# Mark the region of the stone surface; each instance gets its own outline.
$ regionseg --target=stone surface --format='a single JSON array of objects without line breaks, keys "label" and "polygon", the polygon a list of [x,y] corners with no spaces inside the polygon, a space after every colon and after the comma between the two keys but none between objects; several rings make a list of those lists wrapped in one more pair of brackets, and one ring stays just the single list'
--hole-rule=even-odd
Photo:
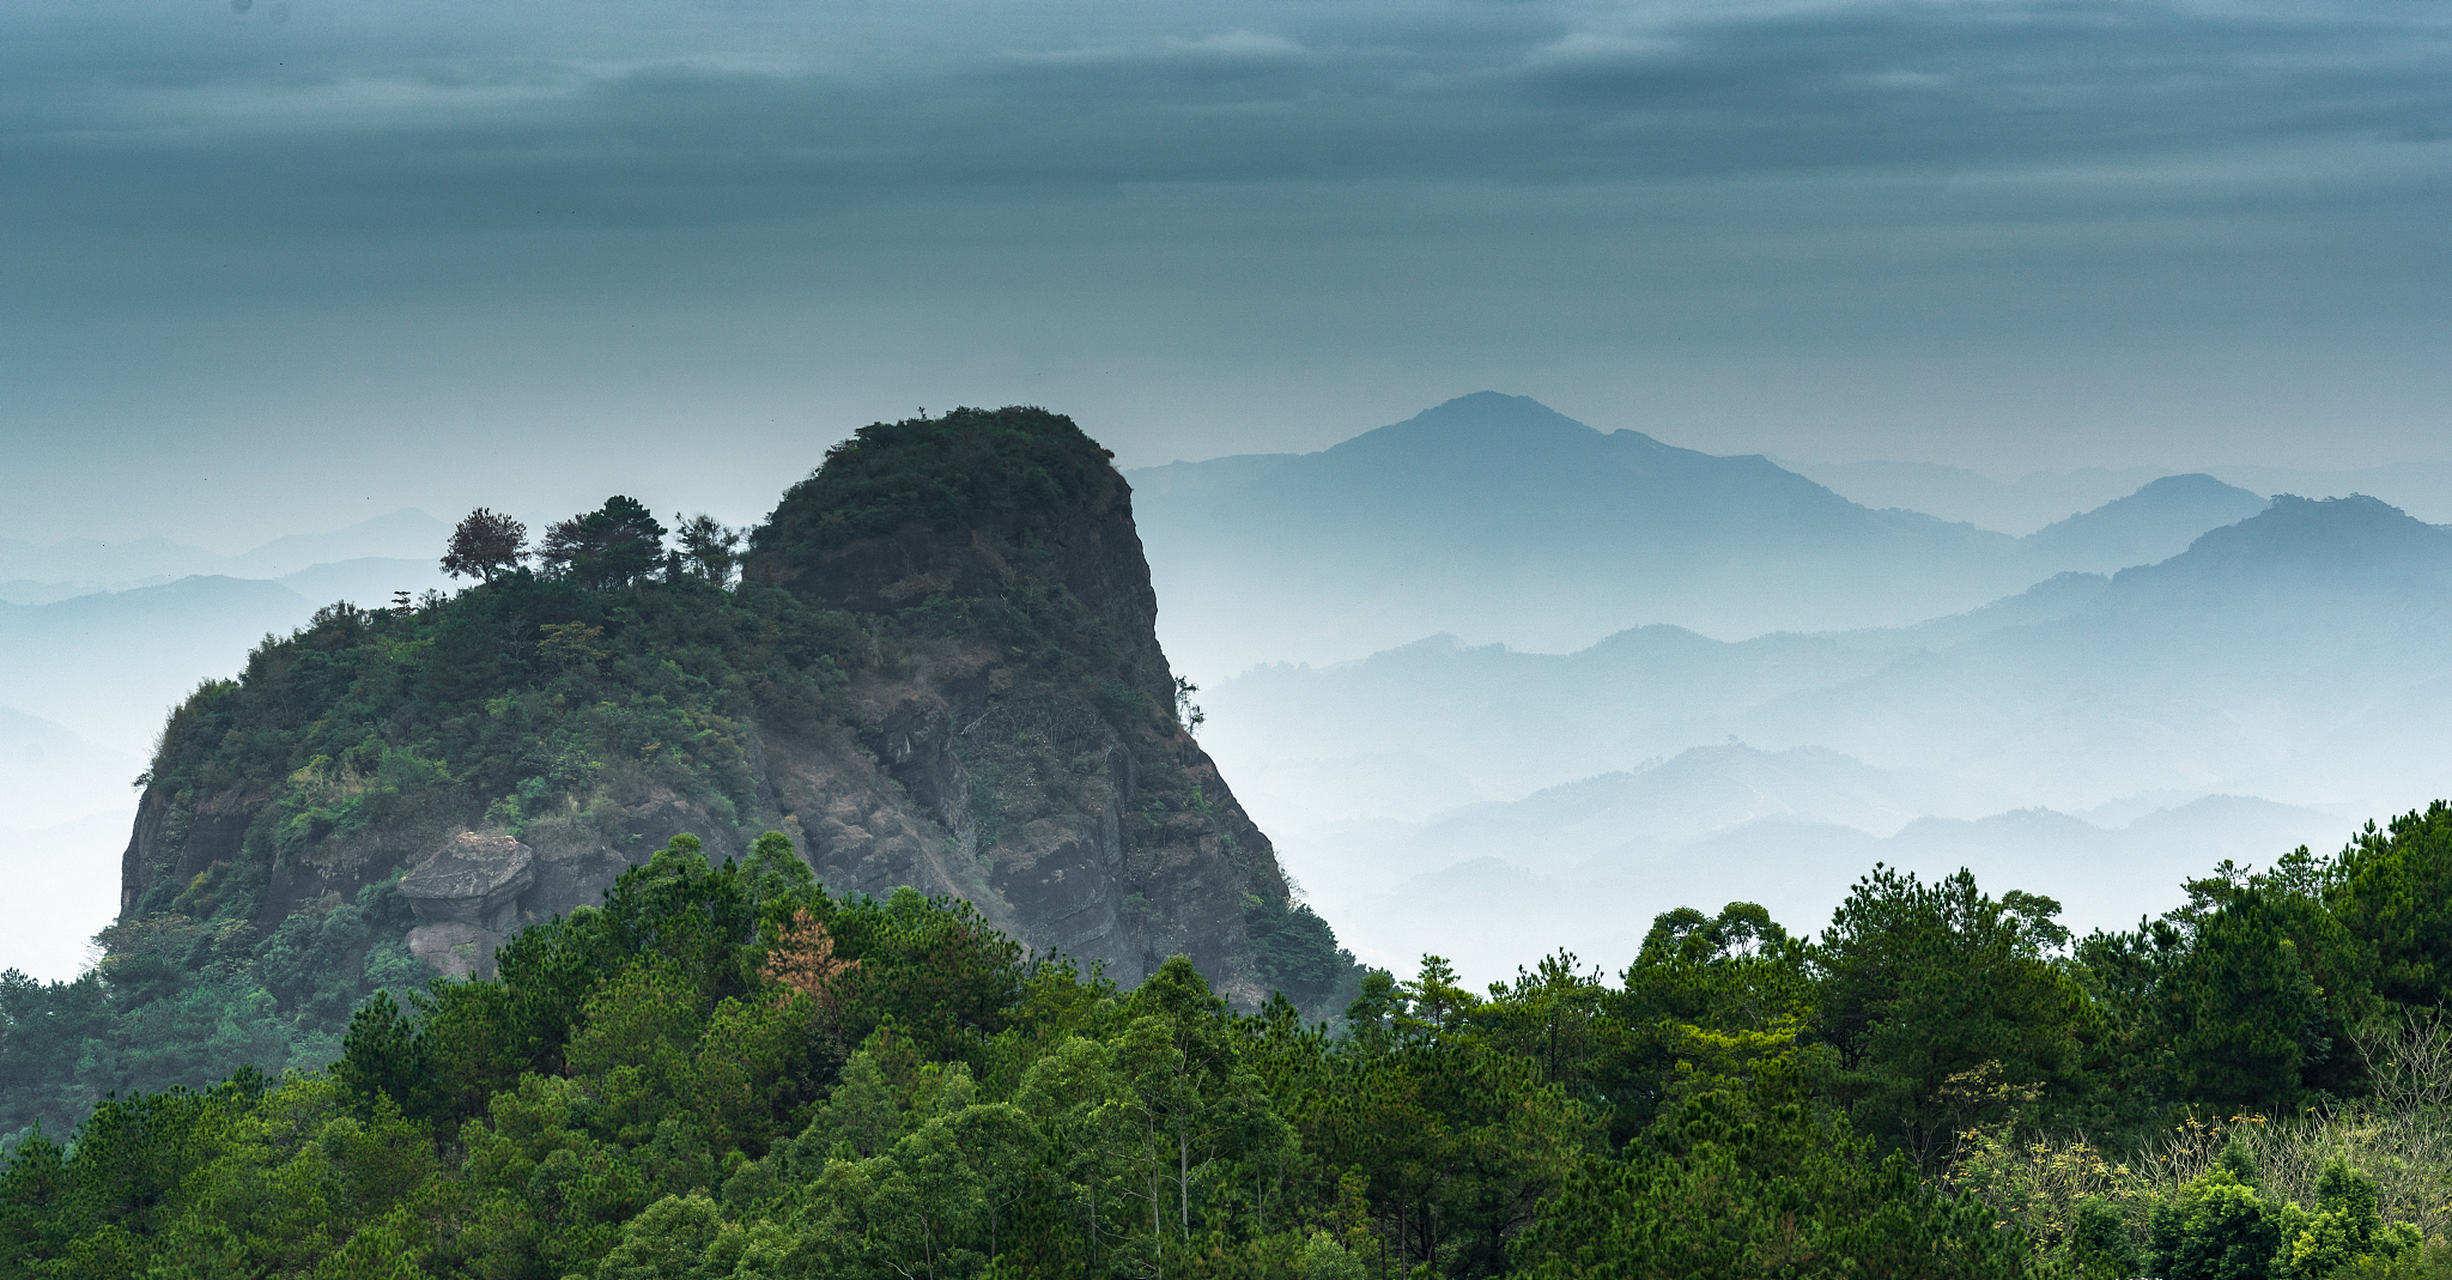
[{"label": "stone surface", "polygon": [[[1175,682],[1154,633],[1157,602],[1133,519],[1130,487],[1111,468],[1072,504],[940,527],[924,522],[799,558],[753,554],[746,576],[784,586],[819,608],[888,615],[939,599],[969,597],[994,609],[1007,593],[1065,600],[1065,654],[1007,644],[992,629],[965,635],[922,620],[887,660],[860,665],[822,707],[763,710],[723,728],[738,739],[755,790],[710,807],[638,768],[606,768],[599,792],[529,816],[518,837],[467,830],[485,796],[456,812],[431,808],[275,855],[255,923],[268,934],[303,903],[351,896],[404,867],[396,886],[415,914],[411,950],[447,974],[488,975],[494,948],[523,926],[597,904],[619,876],[683,831],[699,837],[711,862],[742,855],[760,830],[784,831],[830,892],[885,897],[901,886],[968,899],[994,925],[1038,952],[1061,951],[1129,987],[1171,954],[1188,954],[1223,994],[1248,1008],[1268,996],[1242,916],[1247,902],[1290,898],[1273,851],[1198,744],[1169,717]],[[251,842],[273,848],[265,807],[277,780],[263,779],[189,802],[148,789],[123,864],[123,910],[133,909],[149,886],[243,857]]]},{"label": "stone surface", "polygon": [[503,935],[464,921],[419,924],[408,933],[407,944],[412,954],[438,970],[443,976],[456,979],[491,979],[496,973],[495,951],[505,940]]},{"label": "stone surface", "polygon": [[515,927],[518,896],[536,882],[535,856],[527,846],[507,835],[462,831],[401,878],[398,888],[422,924],[462,923],[493,931]]}]

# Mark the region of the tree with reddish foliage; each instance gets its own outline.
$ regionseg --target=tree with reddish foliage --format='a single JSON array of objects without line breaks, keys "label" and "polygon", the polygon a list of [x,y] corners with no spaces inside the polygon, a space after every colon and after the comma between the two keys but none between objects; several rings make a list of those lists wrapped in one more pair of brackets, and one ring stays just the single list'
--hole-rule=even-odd
[{"label": "tree with reddish foliage", "polygon": [[481,507],[473,511],[456,526],[441,562],[442,568],[452,577],[469,576],[490,582],[498,574],[513,569],[529,555],[525,547],[526,525],[513,518]]},{"label": "tree with reddish foliage", "polygon": [[835,980],[859,968],[859,960],[836,956],[833,939],[823,923],[804,907],[796,911],[760,968],[761,977],[811,997],[830,1014],[840,1008],[841,996]]}]

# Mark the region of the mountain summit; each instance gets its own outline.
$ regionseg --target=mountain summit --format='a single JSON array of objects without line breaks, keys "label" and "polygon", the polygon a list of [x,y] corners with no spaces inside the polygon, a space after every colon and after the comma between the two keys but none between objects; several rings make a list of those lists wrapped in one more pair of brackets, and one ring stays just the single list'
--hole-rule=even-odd
[{"label": "mountain summit", "polygon": [[1524,397],[1485,392],[1458,398],[1312,454],[1246,456],[1136,470],[1142,532],[1163,572],[1176,660],[1217,675],[1269,660],[1345,660],[1442,632],[1544,651],[1574,650],[1626,628],[1666,622],[1727,639],[1772,632],[1902,625],[1975,607],[2066,570],[2104,572],[2173,555],[2199,532],[2252,515],[2264,499],[2200,477],[2176,478],[2024,540],[1910,511],[1868,509],[1760,456],[1718,456],[1673,445],[1634,430],[1598,431]]},{"label": "mountain summit", "polygon": [[508,567],[454,597],[403,609],[325,608],[306,629],[259,647],[235,680],[208,682],[169,719],[123,862],[122,921],[104,936],[115,983],[151,983],[165,999],[216,982],[268,993],[285,1025],[318,1035],[375,987],[491,971],[493,953],[528,923],[592,906],[624,870],[685,835],[710,857],[771,869],[804,860],[830,893],[887,899],[907,891],[965,899],[982,923],[1135,984],[1172,954],[1187,954],[1227,996],[1254,1005],[1278,989],[1315,1011],[1333,1005],[1353,971],[1323,922],[1294,900],[1273,851],[1195,740],[1153,627],[1157,608],[1125,484],[1097,444],[1061,415],[1015,407],[872,425],[838,447],[751,533],[742,582],[731,584],[736,546],[711,522],[691,521],[673,550],[645,506],[622,496],[551,529],[543,568]]}]

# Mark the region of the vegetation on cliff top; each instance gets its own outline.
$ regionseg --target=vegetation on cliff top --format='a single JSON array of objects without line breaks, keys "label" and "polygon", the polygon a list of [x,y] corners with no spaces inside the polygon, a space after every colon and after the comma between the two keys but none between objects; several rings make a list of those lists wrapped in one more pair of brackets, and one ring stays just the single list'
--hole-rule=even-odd
[{"label": "vegetation on cliff top", "polygon": [[[481,510],[465,522],[446,555],[477,586],[392,609],[327,608],[291,637],[265,639],[235,679],[206,681],[168,720],[145,784],[163,850],[176,851],[198,825],[229,824],[229,853],[198,867],[137,867],[137,899],[102,940],[102,964],[75,983],[0,982],[0,1138],[39,1121],[65,1134],[99,1098],[217,1080],[246,1064],[274,1075],[331,1061],[348,1014],[379,989],[405,999],[432,975],[401,941],[412,921],[395,873],[451,830],[474,826],[643,857],[674,830],[639,827],[639,801],[654,797],[718,854],[739,852],[781,817],[762,808],[751,754],[753,725],[822,733],[844,722],[843,690],[862,672],[893,679],[941,644],[991,642],[1016,667],[1091,701],[1140,755],[1138,800],[1121,822],[1127,845],[1210,819],[1208,801],[1167,755],[1175,713],[1115,674],[1121,642],[1057,585],[1027,579],[996,600],[925,598],[889,615],[824,609],[789,590],[735,576],[738,535],[703,517],[681,521],[674,539],[641,503],[622,496],[547,529],[534,566],[517,523]],[[962,411],[944,418],[867,428],[780,506],[778,519],[841,499],[872,523],[926,473],[931,449],[949,458],[940,487],[973,504],[1008,500],[984,491],[986,469],[1011,464],[1033,502],[1077,494],[1104,455],[1067,420],[1035,411]],[[1323,922],[1285,897],[1263,849],[1240,848],[1262,975],[1314,1006],[1353,974]],[[299,903],[277,867],[360,866],[365,884]],[[1019,793],[1027,761],[1009,767],[1009,792]]]},{"label": "vegetation on cliff top", "polygon": [[869,425],[828,451],[824,467],[788,490],[772,518],[752,535],[752,552],[796,559],[836,549],[860,539],[891,534],[916,520],[944,533],[966,523],[1010,522],[1072,508],[1104,483],[1111,455],[1068,418],[1029,406],[992,410],[960,408],[943,415]]}]

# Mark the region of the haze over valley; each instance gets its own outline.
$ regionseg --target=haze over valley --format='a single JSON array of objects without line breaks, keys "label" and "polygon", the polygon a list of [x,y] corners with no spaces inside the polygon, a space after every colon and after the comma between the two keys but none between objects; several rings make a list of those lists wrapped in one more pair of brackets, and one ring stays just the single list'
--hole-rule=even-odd
[{"label": "haze over valley", "polygon": [[[2319,848],[2439,787],[2424,711],[2452,695],[2452,664],[2430,640],[2452,616],[2452,534],[2372,498],[2328,495],[2343,477],[2295,476],[2305,494],[2278,498],[2198,472],[2102,471],[1993,483],[2007,529],[1865,502],[1760,457],[1719,457],[1625,430],[1604,435],[1526,398],[1482,392],[1309,455],[1256,455],[1129,470],[1166,649],[1208,716],[1200,733],[1312,902],[1364,961],[1403,970],[1425,951],[1448,955],[1476,981],[1534,962],[1526,938],[1622,966],[1657,911],[1752,899],[1783,920],[1817,920],[1875,860],[1937,874],[1968,865],[1988,884],[2050,886],[2076,927],[2121,927],[2178,899],[2180,881],[2225,858],[2259,865],[2302,842]],[[167,706],[335,598],[370,607],[447,585],[435,564],[445,522],[406,510],[333,533],[291,536],[233,557],[167,542],[0,544],[0,631],[16,661],[0,677],[0,757],[24,763],[0,779],[0,825],[46,895],[13,898],[9,963],[49,977],[73,973],[108,915],[133,792]],[[1973,487],[1927,468],[1858,466],[1823,471],[1878,501],[1912,480],[1940,500]]]}]

